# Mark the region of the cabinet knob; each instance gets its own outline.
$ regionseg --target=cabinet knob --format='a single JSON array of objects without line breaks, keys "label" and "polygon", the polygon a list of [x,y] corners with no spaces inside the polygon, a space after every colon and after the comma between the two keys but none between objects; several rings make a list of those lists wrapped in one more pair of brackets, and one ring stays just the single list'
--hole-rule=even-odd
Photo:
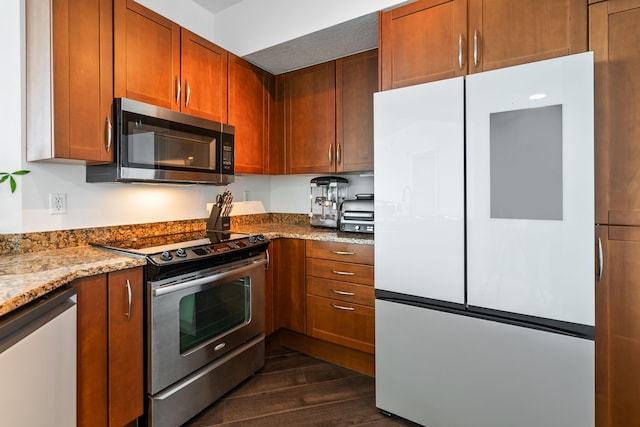
[{"label": "cabinet knob", "polygon": [[109,116],[107,116],[106,121],[106,151],[109,153],[111,148],[113,135],[113,127]]},{"label": "cabinet knob", "polygon": [[185,80],[186,93],[185,106],[186,107],[188,107],[190,102],[190,96],[191,92],[190,88],[190,84],[188,80]]}]

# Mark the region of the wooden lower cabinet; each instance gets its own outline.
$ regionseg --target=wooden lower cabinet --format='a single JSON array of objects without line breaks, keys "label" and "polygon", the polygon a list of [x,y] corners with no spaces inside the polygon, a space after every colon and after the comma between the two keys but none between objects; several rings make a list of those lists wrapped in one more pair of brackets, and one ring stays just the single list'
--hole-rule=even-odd
[{"label": "wooden lower cabinet", "polygon": [[375,352],[375,337],[374,328],[375,324],[374,305],[375,298],[373,284],[374,273],[373,266],[373,246],[330,242],[314,241],[308,240],[306,244],[306,323],[307,335],[371,354]]},{"label": "wooden lower cabinet", "polygon": [[77,392],[77,412],[78,426],[124,426],[142,416],[144,408],[143,357],[143,276],[141,267],[89,277],[77,280],[78,300],[78,310],[77,337],[78,341]]},{"label": "wooden lower cabinet", "polygon": [[305,333],[305,267],[304,263],[305,251],[305,241],[300,239],[275,239],[270,246],[271,261],[273,265],[273,286],[272,290],[273,306],[273,330],[284,328],[301,333]]},{"label": "wooden lower cabinet", "polygon": [[599,226],[596,230],[598,241],[602,248],[602,269],[596,284],[596,427],[640,426],[640,408],[636,398],[640,393],[640,369],[637,364],[640,359],[640,312],[637,307],[640,302],[640,227]]}]

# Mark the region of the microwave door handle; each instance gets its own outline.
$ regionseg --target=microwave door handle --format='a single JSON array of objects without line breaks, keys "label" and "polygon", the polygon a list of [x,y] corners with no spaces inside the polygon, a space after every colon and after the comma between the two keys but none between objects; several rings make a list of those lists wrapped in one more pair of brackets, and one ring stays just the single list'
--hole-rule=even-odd
[{"label": "microwave door handle", "polygon": [[154,297],[158,297],[182,290],[203,285],[215,281],[219,281],[229,277],[249,271],[256,268],[256,267],[266,265],[267,259],[263,258],[245,266],[216,274],[185,282],[154,289],[152,293]]}]

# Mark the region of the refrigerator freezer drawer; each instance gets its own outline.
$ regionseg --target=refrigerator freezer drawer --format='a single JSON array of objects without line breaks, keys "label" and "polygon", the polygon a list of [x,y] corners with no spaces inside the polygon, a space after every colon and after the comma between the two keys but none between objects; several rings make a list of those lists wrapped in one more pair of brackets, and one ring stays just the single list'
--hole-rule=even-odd
[{"label": "refrigerator freezer drawer", "polygon": [[430,427],[496,427],[507,426],[530,427],[549,426],[586,427],[594,425],[594,341],[587,340],[455,314],[380,300],[376,300],[376,405],[381,409]]}]

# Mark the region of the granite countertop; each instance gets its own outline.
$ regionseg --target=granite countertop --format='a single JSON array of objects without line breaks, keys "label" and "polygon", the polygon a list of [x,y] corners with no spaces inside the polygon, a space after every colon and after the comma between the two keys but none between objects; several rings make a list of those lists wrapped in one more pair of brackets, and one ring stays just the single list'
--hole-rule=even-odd
[{"label": "granite countertop", "polygon": [[122,255],[86,246],[75,247],[12,255],[6,255],[0,256],[0,316],[24,305],[72,281],[77,278],[89,276],[145,265],[145,258]]},{"label": "granite countertop", "polygon": [[[85,244],[70,247],[5,255],[0,255],[0,317],[78,278],[145,265],[146,261],[142,257],[123,255],[89,246]],[[245,223],[232,227],[233,231],[262,234],[271,239],[280,238],[289,238],[373,245],[374,239],[372,234],[354,233],[347,233],[332,229],[312,227],[308,224],[277,222]]]},{"label": "granite countertop", "polygon": [[250,224],[233,227],[233,231],[242,232],[263,234],[270,239],[281,238],[291,238],[309,240],[316,240],[337,242],[374,245],[374,238],[373,234],[357,233],[341,232],[336,229],[310,227],[310,225],[292,224],[273,222],[268,223]]}]

